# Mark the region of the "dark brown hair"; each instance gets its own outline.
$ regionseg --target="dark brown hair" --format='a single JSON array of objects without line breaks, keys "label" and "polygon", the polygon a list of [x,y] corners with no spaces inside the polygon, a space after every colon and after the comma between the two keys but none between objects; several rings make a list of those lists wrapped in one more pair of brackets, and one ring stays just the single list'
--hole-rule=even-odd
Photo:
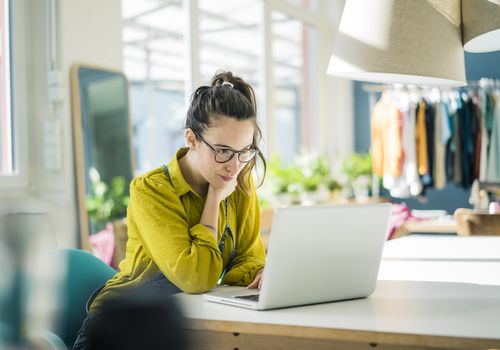
[{"label": "dark brown hair", "polygon": [[[239,121],[252,120],[254,123],[253,147],[257,150],[257,155],[249,162],[244,167],[239,174],[237,179],[238,185],[248,195],[250,190],[251,172],[257,165],[257,158],[263,166],[263,174],[259,182],[259,186],[263,183],[266,171],[266,162],[262,152],[258,147],[258,143],[262,138],[262,133],[256,121],[256,113],[257,109],[255,95],[253,88],[241,78],[233,75],[231,71],[218,71],[212,79],[211,86],[202,86],[196,89],[191,98],[185,124],[185,128],[191,128],[198,139],[197,135],[203,135],[203,132],[211,125],[211,120],[222,116],[226,117],[233,118]],[[226,82],[231,84],[223,84]]]}]

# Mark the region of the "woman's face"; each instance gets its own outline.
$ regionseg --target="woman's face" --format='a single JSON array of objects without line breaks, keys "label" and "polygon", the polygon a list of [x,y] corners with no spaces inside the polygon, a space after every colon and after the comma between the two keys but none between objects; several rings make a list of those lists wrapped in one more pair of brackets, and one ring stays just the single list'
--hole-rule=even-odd
[{"label": "woman's face", "polygon": [[[203,132],[202,138],[216,150],[227,149],[238,151],[249,148],[253,145],[254,123],[252,120],[239,121],[228,117],[218,117],[213,119],[210,127]],[[210,147],[201,140],[197,140],[196,145],[197,158],[199,162],[199,171],[206,181],[215,186],[222,185],[226,182],[229,182],[236,179],[239,173],[246,164],[239,161],[238,154],[235,154],[232,159],[224,163],[220,163],[216,162],[214,153]]]}]

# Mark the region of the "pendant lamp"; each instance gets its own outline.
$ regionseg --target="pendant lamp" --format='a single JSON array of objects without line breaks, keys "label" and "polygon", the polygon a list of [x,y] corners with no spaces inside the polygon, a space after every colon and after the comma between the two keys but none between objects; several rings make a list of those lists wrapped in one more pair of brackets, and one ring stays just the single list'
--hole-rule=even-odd
[{"label": "pendant lamp", "polygon": [[464,49],[469,52],[476,53],[495,51],[500,50],[500,0],[462,0],[462,22]]},{"label": "pendant lamp", "polygon": [[[476,45],[473,39],[483,33],[489,33],[500,25],[494,23],[500,19],[500,6],[496,5],[493,0],[373,0],[347,0],[344,9],[327,72],[328,74],[349,79],[373,82],[414,84],[419,85],[458,86],[466,85],[463,42],[462,37],[462,16],[465,24],[464,38],[470,38],[472,47],[485,47],[483,39]],[[489,14],[474,15],[476,10],[481,12],[488,8]],[[475,23],[488,19],[480,29]],[[462,1],[465,11],[472,16],[467,17],[462,11]],[[480,8],[474,8],[477,3],[482,3]]]}]

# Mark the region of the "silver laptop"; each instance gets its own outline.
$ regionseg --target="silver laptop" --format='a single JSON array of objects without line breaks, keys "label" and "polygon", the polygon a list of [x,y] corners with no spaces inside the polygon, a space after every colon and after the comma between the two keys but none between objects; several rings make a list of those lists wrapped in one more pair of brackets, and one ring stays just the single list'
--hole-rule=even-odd
[{"label": "silver laptop", "polygon": [[374,292],[390,215],[391,206],[388,202],[383,204],[355,205],[302,206],[280,208],[275,212],[270,237],[266,265],[264,269],[264,278],[261,290],[238,287],[219,287],[203,295],[205,300],[236,306],[262,310],[367,297]]}]

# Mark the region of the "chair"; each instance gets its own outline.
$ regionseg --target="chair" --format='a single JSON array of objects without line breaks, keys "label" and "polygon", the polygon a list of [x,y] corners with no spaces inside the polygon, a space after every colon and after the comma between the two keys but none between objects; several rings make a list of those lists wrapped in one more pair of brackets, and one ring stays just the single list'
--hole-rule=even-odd
[{"label": "chair", "polygon": [[66,261],[67,266],[66,277],[63,281],[62,286],[62,310],[56,323],[55,329],[51,331],[59,336],[68,348],[72,348],[77,336],[79,330],[86,316],[86,303],[91,294],[100,286],[115,275],[116,271],[105,263],[93,255],[83,250],[71,249],[62,249],[58,253],[62,255],[62,261]]},{"label": "chair", "polygon": [[2,346],[4,342],[5,342],[8,340],[13,338],[13,333],[10,326],[5,323],[1,321],[0,322],[0,346]]}]

